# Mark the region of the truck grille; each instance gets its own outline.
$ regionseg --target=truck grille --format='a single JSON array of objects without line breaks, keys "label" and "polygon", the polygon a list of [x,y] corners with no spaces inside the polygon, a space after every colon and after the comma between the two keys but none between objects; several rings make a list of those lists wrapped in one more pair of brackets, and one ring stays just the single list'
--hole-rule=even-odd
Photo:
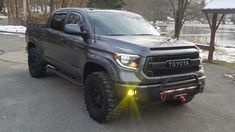
[{"label": "truck grille", "polygon": [[[199,53],[189,53],[191,54],[186,54],[170,55],[166,55],[150,57],[147,58],[144,70],[144,72],[147,76],[152,77],[162,76],[179,74],[188,73],[198,71],[200,70],[200,62]],[[171,61],[180,60],[184,60],[186,59],[191,61],[190,65],[183,67],[179,67],[173,68],[168,66],[168,62]]]}]

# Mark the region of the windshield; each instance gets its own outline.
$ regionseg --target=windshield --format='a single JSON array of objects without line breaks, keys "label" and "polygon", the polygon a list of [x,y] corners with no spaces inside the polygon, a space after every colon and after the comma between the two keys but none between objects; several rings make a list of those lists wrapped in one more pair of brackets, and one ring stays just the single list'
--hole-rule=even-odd
[{"label": "windshield", "polygon": [[119,36],[138,35],[155,35],[159,36],[160,34],[151,24],[142,17],[139,15],[133,13],[127,12],[117,12],[113,11],[108,12],[104,11],[95,11],[93,12],[89,12],[89,17],[93,25],[95,25],[95,30],[96,34],[100,35],[113,36]]}]

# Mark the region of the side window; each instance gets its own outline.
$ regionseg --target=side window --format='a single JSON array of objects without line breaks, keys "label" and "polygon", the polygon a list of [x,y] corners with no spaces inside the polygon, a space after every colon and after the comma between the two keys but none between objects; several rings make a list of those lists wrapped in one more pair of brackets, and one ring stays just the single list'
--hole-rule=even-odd
[{"label": "side window", "polygon": [[84,31],[84,21],[82,16],[78,14],[72,13],[71,14],[69,17],[68,24],[79,24],[81,27],[81,31]]},{"label": "side window", "polygon": [[61,13],[59,14],[54,14],[54,15],[51,22],[51,27],[50,25],[51,28],[59,31],[63,31],[64,29],[64,23],[66,19],[66,15],[68,14],[64,13]]}]

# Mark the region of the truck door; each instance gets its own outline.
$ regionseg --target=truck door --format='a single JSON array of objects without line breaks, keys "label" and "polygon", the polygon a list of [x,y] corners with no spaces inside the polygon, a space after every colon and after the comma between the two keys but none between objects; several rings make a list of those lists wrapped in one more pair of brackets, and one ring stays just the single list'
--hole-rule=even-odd
[{"label": "truck door", "polygon": [[61,46],[62,45],[61,38],[62,38],[64,34],[63,29],[64,31],[64,26],[67,16],[68,13],[66,12],[56,12],[52,17],[49,28],[45,31],[45,40],[46,40],[44,44],[43,45],[44,53],[46,58],[54,65],[58,67],[64,68],[63,67],[63,63],[61,60],[61,56],[62,58],[63,54]]},{"label": "truck door", "polygon": [[[74,35],[64,34],[63,37],[60,38],[62,42],[61,49],[63,56],[61,56],[62,62],[66,63],[68,72],[73,73],[71,74],[76,74],[76,77],[81,77],[82,73],[81,72],[82,64],[86,58],[85,59],[86,52],[85,54],[86,50],[85,49],[87,44],[84,42],[84,38],[83,37],[78,35]],[[83,16],[79,13],[75,12],[71,12],[69,16],[67,24],[79,24],[81,27],[81,31],[87,30],[86,29],[86,25]]]}]

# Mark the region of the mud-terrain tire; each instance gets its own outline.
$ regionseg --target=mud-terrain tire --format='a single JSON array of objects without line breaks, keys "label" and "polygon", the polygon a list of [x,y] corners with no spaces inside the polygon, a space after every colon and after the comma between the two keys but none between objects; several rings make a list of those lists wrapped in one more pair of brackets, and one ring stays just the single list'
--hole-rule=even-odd
[{"label": "mud-terrain tire", "polygon": [[192,101],[194,97],[195,96],[185,96],[185,100],[186,98],[185,102],[182,102],[178,99],[174,99],[176,100],[173,99],[164,101],[167,103],[173,105],[183,105],[188,103]]},{"label": "mud-terrain tire", "polygon": [[41,57],[41,56],[37,49],[35,48],[30,48],[28,51],[28,66],[30,75],[34,78],[40,78],[46,76],[46,67],[45,69],[46,64]]},{"label": "mud-terrain tire", "polygon": [[122,109],[118,106],[120,104],[119,103],[115,89],[114,83],[111,81],[107,73],[105,72],[94,72],[96,73],[91,73],[87,78],[85,84],[85,103],[88,111],[91,118],[100,123],[101,123],[115,119],[119,117],[121,113]]}]

